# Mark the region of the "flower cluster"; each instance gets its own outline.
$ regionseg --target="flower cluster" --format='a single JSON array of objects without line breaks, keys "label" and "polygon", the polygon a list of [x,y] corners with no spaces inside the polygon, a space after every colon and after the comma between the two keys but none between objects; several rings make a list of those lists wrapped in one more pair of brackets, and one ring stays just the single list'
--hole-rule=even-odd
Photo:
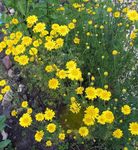
[{"label": "flower cluster", "polygon": [[4,94],[11,90],[11,88],[8,84],[6,80],[2,79],[4,80],[0,80],[0,101],[4,100],[3,99]]},{"label": "flower cluster", "polygon": [[[79,2],[72,3],[68,6],[55,5],[49,6],[56,8],[55,11],[57,16],[55,20],[46,21],[42,21],[41,17],[33,14],[29,16],[24,20],[13,18],[10,23],[5,25],[6,30],[2,29],[5,35],[3,41],[0,42],[0,51],[11,58],[15,62],[15,66],[19,68],[22,76],[26,82],[27,93],[34,94],[33,101],[31,98],[26,100],[20,99],[16,103],[15,107],[11,112],[11,116],[17,118],[19,125],[23,128],[29,128],[33,130],[35,142],[45,143],[46,147],[50,147],[59,143],[63,143],[70,138],[79,142],[92,140],[102,141],[108,145],[108,150],[115,142],[119,145],[119,149],[129,147],[129,143],[135,143],[138,132],[137,105],[135,100],[130,100],[132,95],[129,76],[135,69],[135,59],[134,55],[136,50],[138,29],[136,24],[138,20],[138,12],[134,9],[135,3],[128,6],[119,0],[116,6],[113,2],[105,1],[97,1],[83,0]],[[3,100],[3,95],[10,89],[5,80],[1,80],[0,85],[1,89],[0,100]],[[21,30],[19,24],[24,22],[24,31]],[[16,27],[12,33],[9,28]],[[57,19],[62,16],[63,20]],[[53,17],[51,12],[49,17]],[[132,29],[134,25],[136,29]]]}]

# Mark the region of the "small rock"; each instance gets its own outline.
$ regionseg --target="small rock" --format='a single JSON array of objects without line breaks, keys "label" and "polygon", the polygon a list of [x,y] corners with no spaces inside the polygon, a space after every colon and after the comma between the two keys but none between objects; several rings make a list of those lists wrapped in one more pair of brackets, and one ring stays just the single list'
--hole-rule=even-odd
[{"label": "small rock", "polygon": [[9,69],[8,72],[8,76],[12,78],[13,78],[14,74],[13,70],[11,69]]},{"label": "small rock", "polygon": [[1,132],[2,138],[2,140],[6,140],[8,136],[8,135],[3,129]]},{"label": "small rock", "polygon": [[12,91],[8,91],[10,92],[7,92],[4,96],[2,103],[2,106],[5,108],[11,104],[13,92]]},{"label": "small rock", "polygon": [[9,9],[10,14],[13,15],[14,15],[15,11],[12,7],[11,9]]},{"label": "small rock", "polygon": [[4,65],[7,70],[11,68],[12,64],[10,60],[9,56],[5,56],[2,60],[2,61]]},{"label": "small rock", "polygon": [[18,92],[22,92],[24,87],[26,87],[22,84],[20,84],[18,88]]}]

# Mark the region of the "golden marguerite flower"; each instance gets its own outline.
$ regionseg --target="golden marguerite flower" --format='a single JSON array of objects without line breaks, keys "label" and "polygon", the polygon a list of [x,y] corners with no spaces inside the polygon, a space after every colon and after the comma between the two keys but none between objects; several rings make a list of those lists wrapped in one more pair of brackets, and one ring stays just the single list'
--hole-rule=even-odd
[{"label": "golden marguerite flower", "polygon": [[129,131],[130,131],[132,135],[138,135],[138,122],[133,122],[129,124]]},{"label": "golden marguerite flower", "polygon": [[123,135],[123,131],[121,129],[116,129],[113,133],[112,135],[114,135],[112,136],[118,139],[120,139]]},{"label": "golden marguerite flower", "polygon": [[55,89],[54,90],[58,88],[59,88],[60,83],[59,83],[58,79],[54,78],[53,78],[51,79],[50,79],[48,83],[48,87],[51,89]]},{"label": "golden marguerite flower", "polygon": [[26,113],[24,114],[23,114],[19,120],[19,124],[23,127],[25,128],[30,126],[32,123],[32,119],[30,115],[31,114]]},{"label": "golden marguerite flower", "polygon": [[79,133],[82,137],[86,137],[89,133],[89,132],[88,128],[83,126],[84,127],[80,127],[79,129]]}]

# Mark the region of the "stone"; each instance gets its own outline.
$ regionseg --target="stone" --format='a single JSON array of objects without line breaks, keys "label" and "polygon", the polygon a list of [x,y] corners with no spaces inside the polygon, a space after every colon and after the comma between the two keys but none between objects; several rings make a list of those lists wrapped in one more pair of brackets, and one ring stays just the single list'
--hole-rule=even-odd
[{"label": "stone", "polygon": [[9,56],[5,56],[2,60],[3,64],[8,71],[11,67],[12,65],[12,63],[10,59]]}]

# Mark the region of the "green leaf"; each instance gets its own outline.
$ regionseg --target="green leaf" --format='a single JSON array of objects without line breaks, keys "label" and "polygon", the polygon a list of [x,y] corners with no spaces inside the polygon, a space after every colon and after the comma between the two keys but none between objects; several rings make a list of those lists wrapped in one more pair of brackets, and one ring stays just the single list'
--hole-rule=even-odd
[{"label": "green leaf", "polygon": [[5,126],[6,117],[2,115],[0,117],[0,131],[2,131]]},{"label": "green leaf", "polygon": [[3,115],[1,115],[0,118],[0,123],[4,123],[6,121],[6,117]]},{"label": "green leaf", "polygon": [[26,7],[25,0],[21,0],[23,1],[18,1],[17,4],[17,8],[19,12],[23,15],[25,15],[25,9]]},{"label": "green leaf", "polygon": [[0,131],[2,131],[4,129],[5,125],[6,124],[1,124],[0,122]]},{"label": "green leaf", "polygon": [[7,140],[0,142],[0,148],[1,150],[8,145],[11,141],[7,139]]},{"label": "green leaf", "polygon": [[7,0],[3,0],[4,6],[5,4],[8,8],[9,7],[13,6],[14,2]]}]

